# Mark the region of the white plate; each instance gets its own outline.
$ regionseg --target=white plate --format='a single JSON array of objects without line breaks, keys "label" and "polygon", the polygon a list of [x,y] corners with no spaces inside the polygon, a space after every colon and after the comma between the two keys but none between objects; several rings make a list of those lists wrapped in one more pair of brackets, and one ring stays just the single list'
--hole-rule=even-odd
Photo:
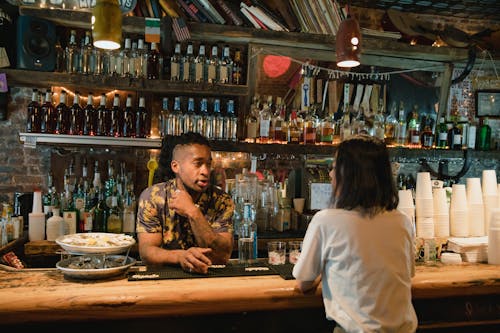
[{"label": "white plate", "polygon": [[[78,279],[90,279],[88,280],[102,279],[119,275],[124,273],[132,266],[136,263],[136,259],[120,255],[103,256],[97,255],[88,255],[80,257],[74,257],[57,262],[56,266],[65,276]],[[126,264],[115,267],[105,268],[88,268],[84,269],[76,268],[69,268],[68,266],[72,263],[76,263],[80,261],[84,257],[96,257],[101,259],[105,257],[109,260],[118,261],[116,262],[122,263],[127,257]]]},{"label": "white plate", "polygon": [[64,235],[57,238],[55,242],[60,245],[63,249],[72,254],[118,254],[126,251],[136,242],[134,238],[125,234],[103,233],[77,233],[75,234]]}]

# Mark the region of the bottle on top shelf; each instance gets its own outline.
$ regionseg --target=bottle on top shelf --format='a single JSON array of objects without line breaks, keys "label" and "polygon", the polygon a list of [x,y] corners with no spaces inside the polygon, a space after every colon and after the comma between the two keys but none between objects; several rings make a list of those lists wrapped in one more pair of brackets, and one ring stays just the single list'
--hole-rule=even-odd
[{"label": "bottle on top shelf", "polygon": [[225,125],[224,134],[224,139],[230,141],[237,141],[237,127],[238,119],[235,113],[234,108],[234,100],[231,99],[227,101],[226,108],[226,112],[224,124]]},{"label": "bottle on top shelf", "polygon": [[135,136],[135,113],[133,109],[132,100],[132,96],[133,95],[129,94],[127,96],[125,108],[124,108],[122,117],[121,118],[121,135],[124,137],[130,137]]},{"label": "bottle on top shelf", "polygon": [[93,94],[94,93],[90,92],[88,93],[87,104],[83,111],[82,129],[81,134],[84,135],[94,135],[95,133],[95,117],[96,119],[95,113],[95,109],[93,105]]},{"label": "bottle on top shelf", "polygon": [[53,133],[56,119],[54,119],[55,112],[54,111],[54,107],[52,103],[52,93],[50,89],[47,89],[45,93],[44,103],[40,106],[40,133],[49,133],[49,134]]},{"label": "bottle on top shelf", "polygon": [[482,120],[481,125],[477,133],[476,140],[476,149],[479,150],[483,151],[487,151],[491,149],[491,132],[492,132],[491,128],[488,123],[488,119],[489,118],[485,117]]},{"label": "bottle on top shelf", "polygon": [[150,130],[150,124],[148,110],[147,112],[145,101],[145,97],[139,97],[139,105],[136,111],[135,120],[135,138],[145,138],[149,136]]},{"label": "bottle on top shelf", "polygon": [[39,100],[38,91],[37,89],[33,89],[31,102],[27,105],[27,113],[26,132],[31,133],[36,133],[40,132],[40,126],[39,122],[40,118],[39,113],[40,115],[40,105],[38,101]]},{"label": "bottle on top shelf", "polygon": [[69,110],[67,104],[67,94],[65,90],[61,90],[60,94],[59,103],[55,108],[55,115],[56,121],[55,123],[54,134],[68,134],[69,123],[70,121],[69,114]]}]

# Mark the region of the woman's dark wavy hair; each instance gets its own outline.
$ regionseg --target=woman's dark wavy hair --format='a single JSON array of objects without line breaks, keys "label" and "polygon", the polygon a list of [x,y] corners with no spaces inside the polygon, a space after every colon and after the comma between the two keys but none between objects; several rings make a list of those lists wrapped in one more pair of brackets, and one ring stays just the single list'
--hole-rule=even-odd
[{"label": "woman's dark wavy hair", "polygon": [[161,182],[170,179],[175,178],[175,175],[171,168],[171,163],[173,155],[174,148],[178,145],[187,145],[198,144],[206,146],[211,148],[210,144],[207,138],[198,133],[192,132],[188,132],[178,136],[173,136],[169,135],[165,136],[162,143],[162,147],[159,158],[159,166],[158,171],[155,175],[155,182]]},{"label": "woman's dark wavy hair", "polygon": [[398,193],[392,173],[388,150],[382,141],[367,135],[359,135],[351,138],[340,143],[337,150],[336,155],[335,173],[336,183],[333,189],[332,202],[334,207],[349,210],[359,210],[364,214],[372,216],[384,210],[392,210],[396,209],[399,201]]}]

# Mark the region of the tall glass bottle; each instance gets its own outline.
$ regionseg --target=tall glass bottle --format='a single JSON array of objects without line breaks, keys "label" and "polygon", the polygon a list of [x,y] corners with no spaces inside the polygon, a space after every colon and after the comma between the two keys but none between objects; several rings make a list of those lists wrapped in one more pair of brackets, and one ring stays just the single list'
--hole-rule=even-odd
[{"label": "tall glass bottle", "polygon": [[41,105],[40,112],[40,116],[41,120],[40,125],[40,133],[53,133],[55,125],[56,120],[54,116],[55,116],[55,112],[54,107],[52,103],[52,93],[50,89],[47,89],[45,95],[44,103]]},{"label": "tall glass bottle", "polygon": [[61,90],[60,94],[59,103],[56,107],[55,110],[56,124],[55,122],[54,134],[68,134],[69,120],[70,122],[69,113],[68,107],[66,101],[67,94],[65,90]]},{"label": "tall glass bottle", "polygon": [[230,49],[228,45],[224,45],[223,51],[220,63],[219,70],[219,82],[225,84],[231,83],[232,81],[233,60],[231,58],[230,53]]},{"label": "tall glass bottle", "polygon": [[93,61],[93,48],[91,42],[91,34],[90,30],[85,32],[84,42],[81,51],[82,63],[82,67],[81,72],[84,74],[93,74],[93,70],[95,67],[95,61]]},{"label": "tall glass bottle", "polygon": [[395,131],[396,143],[398,146],[402,146],[406,145],[407,141],[407,123],[405,119],[405,115],[404,104],[402,100],[400,103],[398,124]]},{"label": "tall glass bottle", "polygon": [[145,101],[145,97],[140,97],[139,100],[139,105],[136,111],[135,120],[135,137],[138,138],[145,138],[150,135],[149,134],[148,113],[146,109]]},{"label": "tall glass bottle", "polygon": [[83,111],[82,136],[83,135],[95,135],[95,109],[93,105],[93,93],[89,92],[91,93],[88,93],[87,104]]},{"label": "tall glass bottle", "polygon": [[317,118],[313,111],[311,107],[310,110],[306,115],[303,122],[303,143],[306,144],[315,144],[316,142],[317,120]]},{"label": "tall glass bottle", "polygon": [[391,107],[390,113],[387,116],[385,120],[385,127],[384,138],[386,145],[395,145],[396,141],[395,132],[398,122],[396,118],[396,114],[397,110],[396,102],[394,101]]},{"label": "tall glass bottle", "polygon": [[232,71],[231,76],[232,74],[232,79],[231,83],[237,85],[244,84],[243,71],[244,66],[243,65],[241,57],[241,51],[236,49],[234,59],[232,65]]},{"label": "tall glass bottle", "polygon": [[411,118],[408,123],[408,128],[409,146],[415,148],[419,148],[421,145],[420,135],[421,137],[420,127],[421,125],[418,119],[418,112],[414,109],[411,114]]},{"label": "tall glass bottle", "polygon": [[137,78],[137,71],[136,64],[138,56],[138,44],[136,41],[132,41],[131,52],[130,50],[129,69],[129,76],[133,78]]},{"label": "tall glass bottle", "polygon": [[444,117],[440,117],[439,122],[437,128],[437,137],[436,148],[439,148],[444,149],[448,148],[448,139],[447,141],[448,134],[448,130]]},{"label": "tall glass bottle", "polygon": [[[268,103],[260,110],[259,115],[259,141],[262,143],[267,143],[270,141],[271,135],[271,124],[272,116],[271,105],[268,99]],[[272,96],[270,96],[271,98],[271,102],[272,100]]]},{"label": "tall glass bottle", "polygon": [[483,151],[487,151],[491,149],[491,132],[492,132],[491,128],[488,123],[488,118],[486,117],[482,119],[482,123],[477,133],[476,140],[476,149],[479,150]]},{"label": "tall glass bottle", "polygon": [[148,55],[147,64],[147,78],[150,79],[159,79],[160,73],[160,58],[161,56],[156,43],[152,42],[151,44],[151,48]]},{"label": "tall glass bottle", "polygon": [[249,264],[254,262],[258,258],[257,235],[257,225],[255,222],[255,210],[252,203],[245,202],[243,206],[243,218],[238,234],[238,252],[239,262],[245,264]]},{"label": "tall glass bottle", "polygon": [[208,108],[208,103],[207,98],[202,98],[200,102],[200,114],[202,121],[202,126],[200,132],[201,134],[207,138],[209,138],[213,137],[213,133],[212,126],[213,122],[212,121],[213,116],[209,113]]},{"label": "tall glass bottle", "polygon": [[458,126],[457,127],[457,123],[456,119],[454,119],[452,127],[448,130],[448,138],[447,136],[448,145],[449,149],[458,150],[462,149],[462,132]]},{"label": "tall glass bottle", "polygon": [[218,47],[217,45],[213,45],[211,50],[211,54],[210,57],[207,62],[207,80],[205,80],[209,83],[215,83],[219,82],[219,76],[220,74],[219,69],[220,61],[218,57]]},{"label": "tall glass bottle", "polygon": [[185,133],[190,132],[194,132],[195,130],[194,126],[195,118],[195,109],[194,111],[195,106],[194,102],[194,98],[190,97],[188,99],[187,112],[184,114],[183,119],[183,126],[184,124],[183,131]]},{"label": "tall glass bottle", "polygon": [[160,112],[159,119],[159,126],[158,124],[160,135],[162,138],[169,134],[168,131],[169,126],[168,122],[168,118],[170,113],[169,108],[169,104],[168,106],[169,101],[168,97],[163,97],[162,102],[162,108]]},{"label": "tall glass bottle", "polygon": [[286,112],[285,105],[281,102],[281,98],[278,98],[277,105],[277,109],[275,115],[273,119],[274,135],[273,141],[279,143],[287,143],[287,131],[286,133],[287,128],[285,119],[286,115],[285,110]]},{"label": "tall glass bottle", "polygon": [[221,110],[220,99],[216,98],[214,101],[213,106],[213,118],[212,122],[213,138],[216,140],[222,140],[224,137],[224,118],[221,112]]},{"label": "tall glass bottle", "polygon": [[100,136],[106,136],[107,134],[106,123],[106,118],[108,113],[108,109],[106,107],[106,96],[103,92],[100,97],[100,101],[99,106],[95,111],[95,115],[94,120],[95,118],[94,127],[95,135]]},{"label": "tall glass bottle", "polygon": [[258,106],[259,102],[258,98],[259,97],[255,96],[253,98],[253,102],[247,115],[245,119],[246,135],[246,140],[250,142],[256,142],[256,141],[258,134],[259,121],[257,117],[258,112],[260,111]]},{"label": "tall glass bottle", "polygon": [[120,106],[120,95],[115,93],[112,108],[107,112],[106,123],[106,135],[113,137],[121,137],[121,127],[122,129],[121,122],[122,110]]},{"label": "tall glass bottle", "polygon": [[27,113],[26,132],[31,133],[40,133],[40,105],[38,101],[39,100],[38,91],[37,89],[32,89],[32,98],[30,102],[27,107]]},{"label": "tall glass bottle", "polygon": [[107,232],[107,221],[109,214],[109,208],[106,202],[105,192],[103,188],[99,188],[97,191],[98,198],[98,202],[94,210],[93,232]]},{"label": "tall glass bottle", "polygon": [[69,111],[70,120],[69,123],[68,134],[73,135],[81,135],[83,127],[83,110],[80,105],[80,93],[77,91],[75,91],[74,99]]},{"label": "tall glass bottle", "polygon": [[226,113],[224,123],[225,127],[224,134],[224,139],[230,141],[237,141],[237,127],[238,119],[235,113],[234,108],[234,100],[231,99],[227,101],[226,109]]},{"label": "tall glass bottle", "polygon": [[169,114],[169,120],[168,122],[170,126],[169,130],[169,134],[171,135],[178,136],[182,134],[184,126],[183,123],[183,117],[181,109],[181,102],[180,97],[176,96],[174,100],[173,112]]},{"label": "tall glass bottle", "polygon": [[206,82],[207,75],[206,74],[206,62],[205,49],[205,45],[200,43],[198,55],[194,60],[195,66],[195,73],[194,78],[196,83],[202,82]]},{"label": "tall glass bottle", "polygon": [[80,51],[76,40],[76,30],[71,30],[70,32],[70,36],[69,41],[65,50],[66,56],[66,68],[68,73],[78,73],[79,71],[78,65],[79,59],[78,61]]},{"label": "tall glass bottle", "polygon": [[173,81],[179,81],[181,77],[181,62],[182,58],[181,51],[181,45],[180,43],[176,43],[174,51],[174,53],[171,57],[170,62],[170,80]]},{"label": "tall glass bottle", "polygon": [[121,72],[118,74],[123,77],[130,77],[131,73],[130,72],[130,62],[133,61],[131,53],[131,39],[127,37],[124,42],[124,47],[120,54],[122,64],[121,65]]},{"label": "tall glass bottle", "polygon": [[118,203],[118,196],[116,192],[117,191],[109,190],[108,194],[109,194],[110,201],[109,214],[107,218],[107,232],[114,233],[122,233],[123,227],[123,213],[121,208]]},{"label": "tall glass bottle", "polygon": [[182,81],[187,82],[195,82],[196,72],[196,65],[194,55],[193,43],[188,43],[186,50],[186,54],[181,58],[180,71],[180,77]]},{"label": "tall glass bottle", "polygon": [[135,136],[135,115],[132,104],[132,95],[128,93],[126,101],[126,105],[123,112],[121,131],[123,137],[128,137]]},{"label": "tall glass bottle", "polygon": [[287,142],[290,144],[299,144],[300,142],[300,129],[298,125],[297,124],[297,114],[295,110],[292,110],[292,111],[290,115],[290,122],[288,127],[287,138]]}]

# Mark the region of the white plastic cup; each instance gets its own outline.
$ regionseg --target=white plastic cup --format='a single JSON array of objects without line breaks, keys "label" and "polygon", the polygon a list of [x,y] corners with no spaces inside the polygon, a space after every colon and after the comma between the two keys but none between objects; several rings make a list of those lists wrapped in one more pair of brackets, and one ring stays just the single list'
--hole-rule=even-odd
[{"label": "white plastic cup", "polygon": [[488,264],[500,265],[500,208],[496,208],[491,210],[490,222],[488,234],[488,246],[487,250],[488,256]]},{"label": "white plastic cup", "polygon": [[484,197],[483,195],[484,209],[485,229],[486,232],[489,232],[489,227],[491,218],[491,214],[494,209],[499,208],[498,203],[498,195],[485,195]]},{"label": "white plastic cup", "polygon": [[468,204],[483,204],[483,194],[481,184],[481,179],[479,178],[467,178],[466,181],[466,191]]},{"label": "white plastic cup", "polygon": [[432,218],[434,214],[434,201],[432,196],[429,198],[418,198],[418,196],[415,200],[415,203],[416,217],[428,218]]},{"label": "white plastic cup", "polygon": [[414,208],[415,206],[413,197],[412,192],[412,190],[399,190],[398,193],[399,198],[398,209],[403,208]]},{"label": "white plastic cup", "polygon": [[469,203],[468,208],[468,213],[469,235],[475,237],[486,236],[485,224],[484,209],[484,205],[482,204]]},{"label": "white plastic cup", "polygon": [[32,213],[42,213],[43,211],[42,200],[42,196],[41,191],[34,191],[33,194],[33,200],[32,209]]},{"label": "white plastic cup", "polygon": [[482,188],[483,196],[494,196],[498,195],[498,186],[497,182],[496,171],[494,170],[483,170],[482,173]]},{"label": "white plastic cup", "polygon": [[415,198],[429,199],[430,197],[432,200],[432,184],[429,172],[418,172],[417,174],[416,187],[416,193]]},{"label": "white plastic cup", "polygon": [[420,219],[417,215],[416,222],[416,231],[417,237],[422,238],[433,238],[435,237],[434,230],[435,229],[433,217],[424,217],[426,218],[420,217]]},{"label": "white plastic cup", "polygon": [[449,215],[449,207],[446,194],[446,190],[443,188],[436,188],[433,190],[433,194],[434,214],[437,215]]},{"label": "white plastic cup", "polygon": [[299,213],[300,214],[302,214],[304,209],[305,203],[305,198],[294,198],[293,200],[293,204],[295,211]]},{"label": "white plastic cup", "polygon": [[466,193],[466,189],[464,184],[454,184],[452,187],[452,192],[450,204],[450,235],[454,237],[469,237],[468,211],[467,198]]},{"label": "white plastic cup", "polygon": [[451,210],[462,211],[466,211],[467,209],[467,198],[465,186],[464,184],[453,184],[452,189],[452,191],[450,203],[450,212]]}]

